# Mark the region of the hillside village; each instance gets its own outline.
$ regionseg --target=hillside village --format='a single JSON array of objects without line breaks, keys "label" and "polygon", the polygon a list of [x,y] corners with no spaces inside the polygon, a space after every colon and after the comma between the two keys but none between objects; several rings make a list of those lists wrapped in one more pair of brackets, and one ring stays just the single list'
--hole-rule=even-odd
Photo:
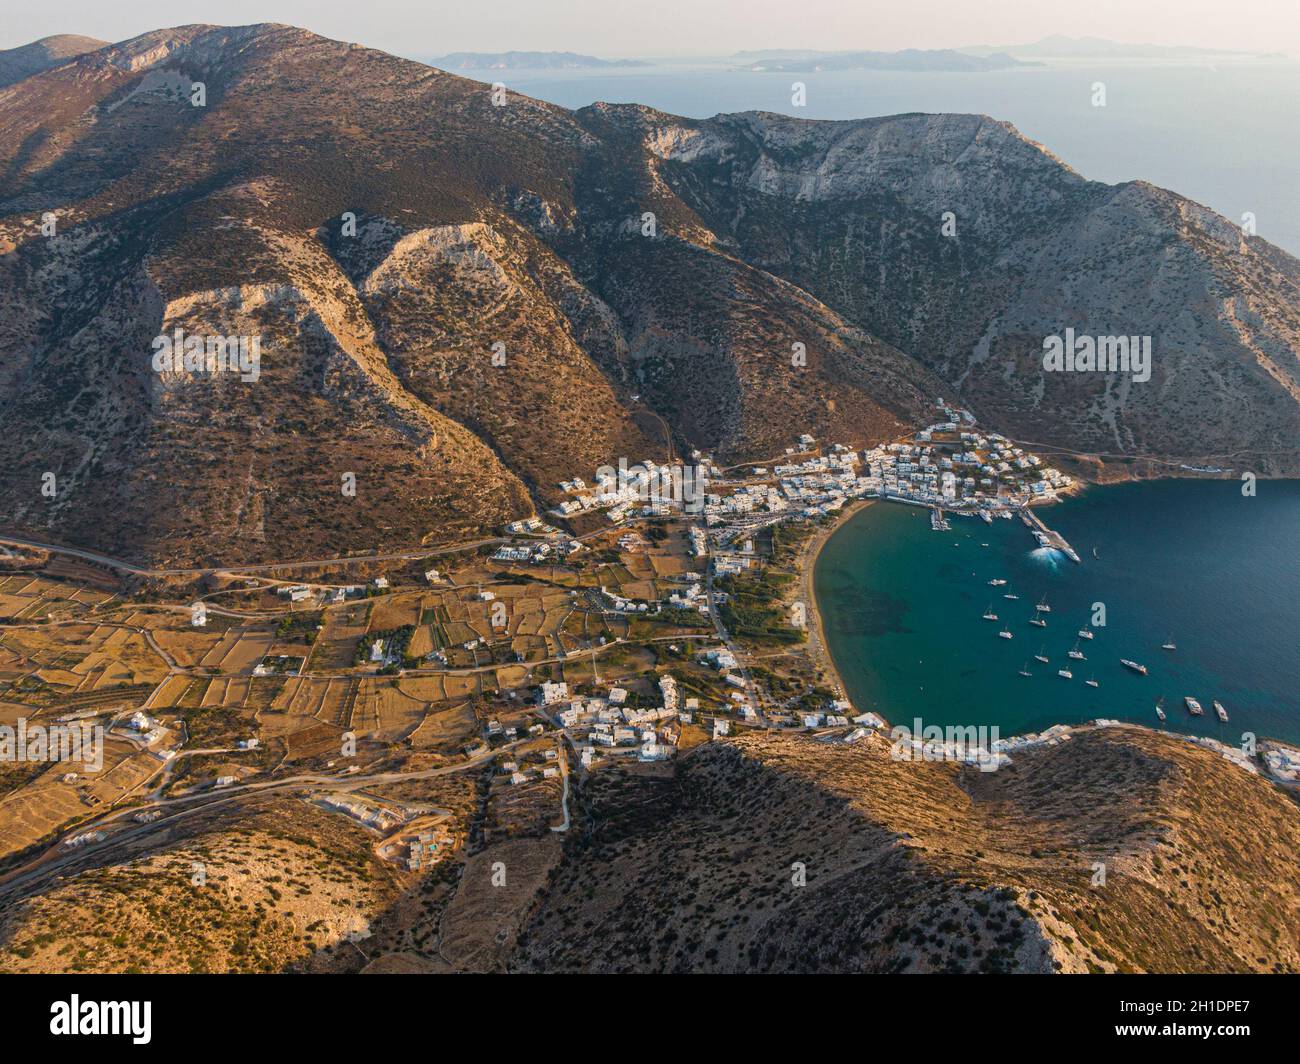
[{"label": "hillside village", "polygon": [[[1299,749],[1255,732],[1277,684],[1206,719],[1207,735],[1107,719],[1129,703],[1041,701],[1059,725],[975,742],[904,717],[883,670],[917,683],[916,706],[955,718],[982,714],[977,669],[1019,657],[1025,634],[977,622],[976,539],[1008,570],[1053,566],[1054,629],[1090,600],[1052,550],[1091,577],[1133,574],[1135,554],[1093,535],[1087,562],[1043,519],[1083,484],[1200,474],[1268,480],[1300,471],[1300,263],[1277,244],[1278,212],[1247,197],[1240,221],[1145,180],[1093,181],[998,115],[917,112],[815,121],[826,86],[728,70],[765,98],[743,113],[681,118],[646,101],[569,106],[528,95],[529,78],[476,81],[380,50],[386,13],[369,11],[370,30],[337,40],[279,23],[163,27],[115,44],[66,36],[0,52],[7,211],[0,219],[11,371],[0,376],[3,539],[0,545],[0,973],[91,972],[1300,972]],[[1093,128],[1210,51],[1055,37],[1013,49],[1071,89]],[[1112,99],[1045,45],[1160,59]],[[256,355],[245,374],[144,355],[153,342]],[[882,508],[838,541],[814,582],[814,559],[846,518],[871,504]],[[1217,671],[1202,628],[1177,657]],[[1245,61],[1276,59],[1245,52],[1215,98],[1249,88]],[[1180,630],[1192,610],[1129,595]],[[864,667],[849,699],[828,653]],[[966,626],[928,639],[926,615],[964,617]],[[419,19],[402,12],[404,50],[417,50]],[[1148,544],[1173,564],[1165,519]],[[962,697],[949,703],[931,678],[938,668]],[[1112,1019],[1077,1007],[1071,1029]],[[1163,1008],[1155,990],[1117,1002]],[[1047,1029],[1062,1017],[1019,1004]]]},{"label": "hillside village", "polygon": [[[578,475],[560,485],[568,498],[552,516],[514,519],[494,545],[405,574],[377,565],[362,579],[266,579],[235,575],[196,599],[186,615],[144,619],[173,670],[141,705],[121,698],[121,710],[107,718],[112,734],[165,770],[163,788],[180,794],[239,785],[253,774],[246,766],[273,758],[278,742],[255,723],[221,736],[228,753],[210,775],[193,771],[205,758],[183,757],[196,728],[185,706],[273,691],[269,707],[317,704],[308,721],[354,728],[367,713],[372,726],[397,738],[410,729],[387,724],[379,684],[396,682],[404,692],[435,687],[454,706],[455,691],[483,690],[482,676],[493,676],[496,706],[520,710],[501,723],[490,711],[476,728],[482,748],[544,740],[542,751],[521,751],[504,775],[513,784],[559,778],[567,767],[547,733],[556,732],[583,771],[610,759],[650,762],[670,760],[682,746],[749,727],[870,729],[884,723],[875,713],[855,713],[843,695],[819,683],[799,651],[805,625],[790,619],[784,586],[801,538],[850,503],[876,499],[986,516],[1057,498],[1072,482],[999,435],[982,433],[970,413],[938,403],[939,421],[903,439],[863,450],[802,435],[772,462],[724,468],[697,451],[690,470],[648,462],[598,471],[592,488]],[[607,666],[636,647],[654,648],[650,661],[630,668]],[[56,601],[43,583],[12,578],[35,594],[30,610]],[[123,673],[141,690],[158,679],[138,670]],[[223,604],[269,620],[238,624]],[[762,645],[770,648],[761,670],[747,655]],[[8,550],[11,565],[27,563],[22,553]],[[18,596],[11,612],[29,612]]]},{"label": "hillside village", "polygon": [[[1026,518],[1073,488],[1073,481],[1012,441],[980,429],[968,412],[940,405],[933,425],[866,449],[800,435],[774,459],[724,468],[700,453],[690,474],[650,463],[565,482],[573,513],[512,519],[497,538],[395,558],[358,557],[345,563],[128,583],[103,569],[25,548],[11,550],[0,586],[0,700],[10,714],[104,728],[104,771],[73,763],[33,777],[11,774],[1,868],[34,865],[42,876],[101,861],[144,832],[164,837],[176,823],[220,823],[258,808],[265,787],[274,787],[288,818],[345,831],[384,875],[431,892],[424,920],[436,927],[460,884],[478,883],[465,870],[494,846],[525,846],[541,878],[593,791],[672,781],[702,746],[794,739],[819,759],[891,749],[904,759],[961,761],[985,770],[1077,744],[1097,730],[1130,731],[1110,720],[994,740],[985,748],[924,734],[896,744],[883,707],[854,706],[820,664],[799,602],[808,549],[845,511],[872,501],[928,508],[937,522],[1022,516],[1035,538],[1048,535]],[[1211,738],[1183,737],[1252,774],[1294,787],[1298,754],[1284,744],[1264,744],[1258,760]],[[326,926],[304,919],[345,955],[367,922],[352,909]],[[422,930],[414,947],[428,956],[434,942]],[[319,963],[350,964],[330,952]]]},{"label": "hillside village", "polygon": [[[1078,557],[1065,542],[1028,516],[1028,507],[1054,502],[1075,487],[1075,480],[1000,434],[981,431],[970,412],[937,402],[942,419],[902,439],[859,451],[838,442],[823,446],[805,433],[775,463],[720,469],[709,456],[693,451],[697,481],[704,489],[693,507],[690,493],[677,490],[679,471],[646,460],[614,476],[600,475],[592,489],[578,476],[560,485],[573,498],[556,509],[556,519],[600,513],[614,526],[630,529],[617,540],[622,549],[644,546],[639,523],[674,518],[685,520],[694,567],[680,575],[681,584],[662,599],[636,599],[600,587],[599,608],[630,616],[654,616],[689,609],[712,619],[717,643],[691,652],[695,665],[717,673],[717,698],[681,697],[672,674],[657,677],[659,698],[629,706],[625,688],[614,686],[571,691],[565,683],[542,683],[535,695],[541,713],[569,744],[586,771],[611,758],[652,762],[674,757],[685,729],[693,727],[714,738],[729,735],[735,727],[792,728],[820,732],[829,740],[851,743],[887,723],[877,712],[859,713],[836,691],[820,699],[803,697],[793,711],[753,681],[744,665],[745,651],[721,621],[730,594],[713,583],[764,569],[767,553],[756,545],[761,533],[783,524],[801,525],[831,517],[853,501],[874,499],[933,509],[937,527],[947,528],[944,513],[990,520],[1021,514],[1040,545],[1058,546],[1077,563]],[[951,744],[913,739],[910,746],[933,755],[1005,765],[1013,751],[1067,741],[1074,729],[1062,724],[1046,732],[998,740],[989,751],[948,748]],[[533,519],[510,528],[554,538],[534,545],[502,547],[493,559],[544,565],[584,549],[583,543]],[[1294,768],[1294,752],[1272,749],[1265,764],[1275,778],[1286,782]],[[1212,739],[1190,738],[1254,773],[1256,765],[1235,748]],[[513,785],[556,775],[555,767],[542,765],[535,772],[510,761],[507,772]],[[496,732],[506,740],[515,738],[514,728]]]},{"label": "hillside village", "polygon": [[[875,498],[966,513],[1007,515],[1026,506],[1054,501],[1073,486],[1074,480],[1000,434],[980,432],[970,411],[948,407],[941,398],[936,404],[945,419],[898,441],[859,451],[837,442],[822,446],[806,433],[772,466],[754,465],[721,470],[710,457],[694,450],[692,473],[648,460],[598,478],[592,489],[579,477],[560,483],[561,489],[574,496],[554,509],[559,519],[602,511],[613,524],[674,514],[702,513],[709,539],[726,545],[745,533],[778,521],[824,516],[838,511],[849,500]],[[696,499],[681,489],[684,479],[703,486]]]},{"label": "hillside village", "polygon": [[[634,617],[693,611],[711,618],[718,644],[693,651],[695,664],[717,672],[719,698],[680,697],[672,675],[659,676],[657,705],[630,707],[621,686],[572,693],[564,683],[543,683],[535,696],[549,724],[564,734],[585,770],[612,756],[659,762],[675,755],[684,729],[694,726],[717,738],[737,727],[757,726],[847,730],[843,741],[852,742],[886,723],[877,712],[856,713],[848,700],[832,691],[823,700],[801,698],[793,710],[756,685],[742,664],[744,652],[721,621],[730,593],[713,584],[764,568],[764,552],[755,544],[764,531],[785,523],[801,525],[831,517],[854,501],[876,499],[983,518],[1008,517],[1030,506],[1054,501],[1073,486],[1074,480],[998,433],[981,432],[971,412],[937,401],[936,409],[943,419],[902,439],[860,451],[839,442],[820,446],[813,436],[804,433],[773,463],[721,469],[709,455],[692,451],[692,472],[648,460],[598,472],[591,487],[577,475],[559,485],[569,497],[552,514],[560,522],[593,514],[626,531],[617,542],[624,550],[644,545],[639,524],[673,518],[686,521],[690,555],[696,562],[665,599],[635,599],[601,587],[596,600],[602,609]],[[548,564],[584,549],[582,543],[535,518],[511,525],[506,531],[548,537],[538,542],[502,546],[492,558],[522,564]],[[517,786],[536,775],[510,761],[508,778]],[[488,733],[514,739],[513,728]],[[540,766],[541,776],[556,774],[552,766]]]}]

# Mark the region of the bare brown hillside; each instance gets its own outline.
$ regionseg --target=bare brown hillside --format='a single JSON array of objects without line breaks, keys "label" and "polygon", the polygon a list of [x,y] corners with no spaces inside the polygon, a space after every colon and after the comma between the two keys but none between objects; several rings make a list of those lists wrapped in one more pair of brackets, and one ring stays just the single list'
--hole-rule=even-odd
[{"label": "bare brown hillside", "polygon": [[79,35],[53,35],[16,48],[0,50],[0,89],[47,69],[60,65],[78,56],[106,46],[107,42]]},{"label": "bare brown hillside", "polygon": [[[937,395],[963,397],[989,426],[1056,447],[1294,474],[1300,428],[1296,260],[1197,205],[1151,185],[1089,183],[1003,122],[972,115],[906,115],[855,122],[809,122],[760,113],[690,121],[628,104],[570,111],[511,93],[497,106],[487,85],[286,25],[169,28],[63,59],[0,90],[0,409],[0,525],[140,559],[250,561],[465,538],[555,502],[560,478],[591,477],[599,466],[706,449],[733,461],[779,454],[794,431],[870,444],[915,424]],[[1154,336],[1153,379],[1043,374],[1041,338],[1063,328]],[[256,381],[154,371],[151,345],[179,328],[196,337],[258,336],[262,370]],[[958,217],[957,239],[938,235],[945,210]],[[346,473],[356,476],[356,497],[338,490]]]},{"label": "bare brown hillside", "polygon": [[[894,762],[882,738],[847,746],[761,733],[706,746],[682,761],[673,780],[594,778],[585,797],[588,831],[574,841],[518,954],[524,970],[670,971],[1300,971],[1300,888],[1293,859],[1300,841],[1300,812],[1277,789],[1191,744],[1136,728],[1086,731],[1059,747],[1018,755],[1013,765],[990,775],[948,764]],[[1105,864],[1105,885],[1094,885],[1097,863]],[[796,864],[803,866],[806,886],[795,886]]]}]

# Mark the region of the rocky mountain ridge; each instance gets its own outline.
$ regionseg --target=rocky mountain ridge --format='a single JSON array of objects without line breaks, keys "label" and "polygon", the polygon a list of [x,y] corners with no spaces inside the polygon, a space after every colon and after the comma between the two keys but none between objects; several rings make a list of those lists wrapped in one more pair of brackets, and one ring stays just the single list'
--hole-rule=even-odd
[{"label": "rocky mountain ridge", "polygon": [[106,46],[107,42],[92,38],[73,35],[53,35],[19,47],[8,49],[0,49],[0,89],[43,71],[52,68],[79,56]]},{"label": "rocky mountain ridge", "polygon": [[[1270,476],[1300,469],[1298,262],[1195,203],[1148,185],[1090,183],[1005,123],[975,115],[905,115],[852,122],[812,122],[760,112],[689,121],[631,104],[569,110],[285,25],[165,29],[79,56],[0,90],[0,345],[0,410],[13,430],[0,445],[0,495],[6,527],[146,559],[266,560],[284,549],[324,553],[467,536],[556,501],[558,481],[625,458],[668,458],[701,447],[727,462],[778,455],[798,431],[865,445],[907,430],[943,395],[960,399],[1005,433],[1066,450],[1151,457],[1166,469],[1208,457]],[[258,381],[156,377],[150,343],[178,328],[196,336],[260,336],[263,363]],[[1152,378],[1141,385],[1123,374],[1043,373],[1042,339],[1061,330],[1153,338]],[[337,488],[346,472],[361,486],[351,499]],[[50,471],[60,488],[52,498],[39,489]]]}]

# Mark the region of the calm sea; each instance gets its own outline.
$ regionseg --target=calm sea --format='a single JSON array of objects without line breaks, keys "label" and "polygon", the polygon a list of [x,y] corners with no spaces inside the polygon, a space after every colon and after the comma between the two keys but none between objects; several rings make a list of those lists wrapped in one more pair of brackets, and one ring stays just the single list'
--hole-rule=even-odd
[{"label": "calm sea", "polygon": [[[569,107],[581,107],[597,101],[642,103],[681,116],[704,118],[724,111],[767,110],[816,119],[850,119],[918,111],[980,113],[1011,122],[1024,134],[1040,142],[1087,178],[1109,182],[1143,179],[1178,192],[1212,208],[1238,223],[1247,210],[1255,215],[1258,235],[1300,255],[1300,138],[1294,135],[1295,114],[1300,113],[1300,65],[1289,62],[1228,63],[1215,65],[1083,62],[982,73],[919,73],[878,71],[784,74],[730,70],[725,62],[677,62],[617,70],[478,73],[479,79],[502,77],[513,90]],[[797,79],[807,85],[807,106],[792,109],[790,84]],[[1105,83],[1106,107],[1092,106],[1093,83]]]},{"label": "calm sea", "polygon": [[[1256,497],[1243,497],[1240,482],[1181,480],[1092,488],[1078,498],[1038,511],[1048,525],[1063,533],[1083,558],[1082,565],[1037,547],[1022,521],[953,518],[951,532],[932,532],[927,510],[877,502],[849,520],[825,545],[815,570],[815,588],[832,656],[856,704],[880,711],[890,722],[998,726],[1004,736],[1104,716],[1156,726],[1155,699],[1164,695],[1169,728],[1239,742],[1244,731],[1300,744],[1300,481],[1260,481]],[[1079,640],[1076,632],[1092,621],[1098,603],[1106,612],[1091,641]],[[1028,624],[1044,594],[1051,609],[1046,630]],[[1182,704],[1185,694],[1201,700],[1206,716],[1193,719]],[[1119,665],[1122,657],[1148,665],[1149,675],[1140,676]],[[1220,725],[1209,702],[1216,698],[1226,706],[1231,723]],[[1072,661],[1066,654],[1077,644],[1088,660]],[[1072,681],[1056,675],[1063,666],[1074,672]],[[981,619],[990,605],[1000,622]],[[1047,666],[1032,659],[1040,651],[1051,659]],[[1005,625],[1014,635],[1010,641],[997,636]],[[1171,635],[1178,649],[1161,649]]]}]

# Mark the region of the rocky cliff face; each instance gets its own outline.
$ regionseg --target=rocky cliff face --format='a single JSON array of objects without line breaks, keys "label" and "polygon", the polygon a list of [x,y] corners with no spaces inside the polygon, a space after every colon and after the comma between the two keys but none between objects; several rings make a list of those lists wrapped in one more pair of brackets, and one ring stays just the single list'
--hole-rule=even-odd
[{"label": "rocky cliff face", "polygon": [[[849,320],[898,347],[940,374],[986,418],[1021,438],[1086,451],[1223,463],[1265,472],[1295,473],[1300,435],[1300,269],[1296,260],[1197,204],[1140,181],[1114,187],[1086,181],[1005,123],[973,115],[909,115],[857,122],[808,123],[770,114],[745,114],[695,123],[641,114],[627,120],[639,126],[665,180],[737,255],[816,294]],[[1151,379],[1139,382],[1132,373],[1043,372],[1043,340],[1070,329],[1080,336],[1150,337]]]},{"label": "rocky cliff face", "polygon": [[[823,124],[755,113],[692,122],[639,107],[598,105],[574,112],[509,93],[500,107],[488,86],[288,26],[166,29],[71,59],[0,90],[0,345],[0,410],[11,430],[0,443],[0,497],[10,526],[143,557],[240,560],[368,547],[466,535],[554,499],[555,482],[611,462],[708,448],[735,460],[778,454],[796,430],[871,443],[913,424],[936,395],[964,397],[987,422],[1022,438],[1067,448],[1294,473],[1300,426],[1296,261],[1198,206],[1152,186],[1089,183],[1005,124],[977,116],[917,116]],[[1140,384],[1123,374],[1043,373],[1042,338],[1062,330],[1153,338],[1152,379]],[[262,365],[256,381],[154,371],[152,342],[180,327],[193,336],[260,336]],[[346,472],[357,475],[357,498],[339,495]],[[60,486],[52,498],[39,491],[48,471]]]}]

